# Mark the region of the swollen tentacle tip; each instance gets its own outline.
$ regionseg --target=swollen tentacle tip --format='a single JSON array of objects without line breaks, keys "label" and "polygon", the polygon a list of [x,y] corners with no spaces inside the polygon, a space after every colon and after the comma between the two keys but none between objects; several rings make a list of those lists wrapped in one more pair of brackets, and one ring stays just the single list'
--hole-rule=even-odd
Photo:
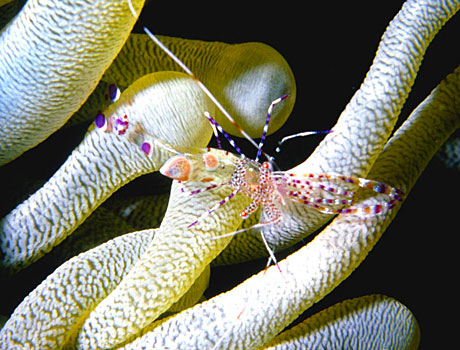
[{"label": "swollen tentacle tip", "polygon": [[188,180],[192,173],[193,169],[192,165],[189,159],[182,155],[180,155],[169,158],[160,169],[160,173],[166,176],[175,180],[188,181]]}]

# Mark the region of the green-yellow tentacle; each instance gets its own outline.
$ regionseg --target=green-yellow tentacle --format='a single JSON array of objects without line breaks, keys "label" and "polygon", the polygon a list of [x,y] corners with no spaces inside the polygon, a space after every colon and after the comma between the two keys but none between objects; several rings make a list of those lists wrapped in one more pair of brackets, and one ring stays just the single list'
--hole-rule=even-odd
[{"label": "green-yellow tentacle", "polygon": [[[81,224],[91,212],[120,187],[140,175],[158,170],[162,163],[174,154],[167,148],[155,148],[149,158],[140,148],[127,137],[120,136],[113,132],[104,132],[93,125],[89,129],[83,141],[47,183],[39,190],[2,219],[0,240],[2,253],[2,268],[10,270],[15,270],[25,267],[52,249]],[[183,73],[175,72],[158,72],[139,78],[105,113],[106,118],[120,118],[127,115],[131,124],[130,128],[135,135],[144,131],[177,146],[205,146],[210,139],[212,131],[206,118],[200,116],[206,111],[212,111],[214,106],[204,93],[199,89],[194,80]]]},{"label": "green-yellow tentacle", "polygon": [[[20,12],[0,33],[0,120],[1,124],[0,151],[0,165],[7,163],[42,141],[64,124],[67,119],[82,105],[125,42],[135,22],[126,1],[99,1],[95,3],[67,1],[57,1],[50,3],[37,0],[29,0]],[[144,0],[133,0],[133,5],[138,12],[144,4]]]}]

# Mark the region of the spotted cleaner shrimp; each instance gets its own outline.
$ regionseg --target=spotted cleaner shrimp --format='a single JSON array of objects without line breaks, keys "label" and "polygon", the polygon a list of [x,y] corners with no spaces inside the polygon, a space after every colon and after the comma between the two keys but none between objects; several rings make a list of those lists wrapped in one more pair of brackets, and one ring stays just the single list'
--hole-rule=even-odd
[{"label": "spotted cleaner shrimp", "polygon": [[[403,192],[378,181],[332,173],[320,174],[298,174],[282,171],[275,171],[273,158],[262,150],[273,108],[289,96],[284,95],[272,102],[268,108],[266,120],[261,138],[258,144],[242,129],[214,96],[186,65],[156,38],[148,29],[144,28],[148,36],[174,60],[187,74],[191,76],[224,115],[257,150],[255,160],[245,156],[236,144],[216,121],[206,111],[205,115],[213,128],[216,136],[220,132],[237,152],[236,154],[226,151],[209,148],[188,153],[179,153],[168,160],[159,170],[164,176],[186,183],[209,183],[208,186],[190,191],[191,196],[220,187],[227,186],[231,188],[232,192],[203,213],[193,222],[188,225],[188,229],[197,224],[233,198],[238,193],[249,197],[252,201],[239,215],[244,219],[250,217],[260,206],[267,220],[246,228],[216,238],[220,238],[269,225],[276,225],[283,220],[282,208],[288,200],[300,203],[325,214],[345,214],[365,216],[381,214],[394,207],[396,202],[402,201]],[[113,131],[120,135],[125,135],[130,125],[126,115],[111,121],[100,114],[96,117],[96,125],[106,131]],[[363,206],[355,202],[356,191],[366,189],[379,194],[378,203],[370,206]],[[147,134],[139,144],[143,152],[149,156],[153,146]],[[332,131],[310,131],[290,136],[282,140],[280,144],[291,137],[328,133]],[[276,263],[276,259],[261,230],[260,235],[272,261]],[[221,183],[215,183],[216,178],[229,179]],[[262,155],[268,159],[263,162],[258,161]],[[112,91],[111,95],[118,96],[117,91]],[[219,148],[221,142],[217,136]]]},{"label": "spotted cleaner shrimp", "polygon": [[[225,198],[219,202],[188,226],[192,227],[236,195],[240,193],[252,199],[248,207],[239,214],[245,220],[261,206],[268,220],[251,227],[231,233],[236,234],[250,229],[278,223],[283,219],[279,208],[289,200],[298,202],[326,214],[376,215],[384,212],[394,207],[395,203],[402,200],[403,192],[378,181],[332,173],[322,174],[297,174],[281,171],[274,171],[273,158],[262,150],[273,108],[289,96],[285,95],[273,101],[269,107],[261,139],[258,144],[244,132],[211,93],[186,66],[153,35],[148,29],[144,28],[147,34],[173,59],[183,68],[186,73],[193,77],[223,113],[257,149],[257,154],[254,160],[248,158],[244,155],[236,144],[220,126],[209,114],[205,113],[213,128],[220,131],[238,153],[237,159],[232,156],[233,171],[227,182],[211,185],[203,189],[190,192],[191,195],[225,185],[230,186],[234,190]],[[164,164],[160,171],[164,175],[176,180],[187,181],[195,181],[191,177],[190,170],[200,168],[200,164],[187,164],[187,158],[177,155]],[[369,206],[361,206],[355,203],[355,194],[361,187],[382,195],[379,203]],[[230,156],[228,152],[211,156],[210,149],[203,156],[202,167],[209,174],[217,169],[216,165]],[[290,136],[282,140],[280,144],[290,138],[332,132],[330,131],[309,131]],[[259,159],[263,154],[268,160],[260,164]],[[213,158],[211,163],[207,157]]]}]

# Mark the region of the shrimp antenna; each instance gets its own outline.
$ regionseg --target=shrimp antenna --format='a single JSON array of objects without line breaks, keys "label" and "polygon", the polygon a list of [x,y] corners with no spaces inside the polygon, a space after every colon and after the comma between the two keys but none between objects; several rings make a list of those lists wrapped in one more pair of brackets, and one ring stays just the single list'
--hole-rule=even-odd
[{"label": "shrimp antenna", "polygon": [[278,142],[278,146],[275,151],[279,153],[281,151],[281,147],[284,142],[291,139],[299,137],[303,137],[312,135],[321,134],[326,134],[331,133],[334,131],[332,130],[324,130],[320,131],[307,131],[298,133],[284,137],[281,141]]},{"label": "shrimp antenna", "polygon": [[[259,149],[259,145],[240,127],[234,119],[208,89],[196,76],[191,70],[160,41],[148,28],[144,27],[143,29],[150,38],[169,56],[189,75],[196,81],[198,85],[202,90],[212,101],[224,115],[237,129],[256,149]],[[267,159],[272,160],[273,158],[265,152],[261,151]]]},{"label": "shrimp antenna", "polygon": [[138,15],[135,10],[133,5],[132,4],[131,0],[127,0],[128,5],[129,9],[133,15],[135,19],[136,18],[137,20],[138,16]]}]

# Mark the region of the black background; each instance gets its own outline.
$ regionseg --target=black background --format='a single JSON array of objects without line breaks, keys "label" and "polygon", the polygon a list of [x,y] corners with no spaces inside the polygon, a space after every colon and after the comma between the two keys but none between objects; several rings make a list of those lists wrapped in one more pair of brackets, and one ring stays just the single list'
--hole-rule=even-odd
[{"label": "black background", "polygon": [[[402,6],[403,1],[390,1],[372,2],[361,0],[349,2],[321,3],[308,2],[300,7],[291,3],[257,4],[226,2],[210,5],[191,3],[183,5],[173,2],[150,2],[144,9],[135,30],[142,33],[142,26],[147,26],[155,34],[233,43],[253,41],[261,41],[277,49],[290,64],[297,82],[297,100],[291,117],[282,129],[268,138],[266,151],[272,154],[277,141],[285,135],[306,130],[323,130],[331,128],[343,109],[363,80],[375,54],[380,38],[389,22]],[[305,313],[310,314],[342,300],[374,293],[385,294],[399,300],[414,312],[422,331],[422,349],[447,347],[457,342],[454,312],[459,310],[454,296],[458,294],[456,280],[458,228],[452,216],[457,214],[460,191],[458,184],[458,170],[446,169],[439,160],[434,159],[418,181],[394,221],[362,265],[344,282],[321,302]],[[457,44],[460,31],[460,17],[453,18],[435,39],[428,50],[411,94],[401,114],[400,122],[405,119],[410,111],[450,72],[460,63],[460,51]],[[263,268],[266,260],[248,264],[242,264],[213,270],[212,288],[207,292],[208,296],[227,289]],[[22,162],[29,164],[25,171],[40,173],[47,171],[49,177],[56,169],[56,157],[62,162],[79,142],[81,135],[74,143],[58,149],[47,141],[41,147],[49,147],[49,158],[34,160],[33,152],[27,152]],[[278,162],[284,170],[304,161],[306,149],[313,151],[321,137],[300,138],[286,145]],[[12,184],[3,182],[4,195]]]}]

